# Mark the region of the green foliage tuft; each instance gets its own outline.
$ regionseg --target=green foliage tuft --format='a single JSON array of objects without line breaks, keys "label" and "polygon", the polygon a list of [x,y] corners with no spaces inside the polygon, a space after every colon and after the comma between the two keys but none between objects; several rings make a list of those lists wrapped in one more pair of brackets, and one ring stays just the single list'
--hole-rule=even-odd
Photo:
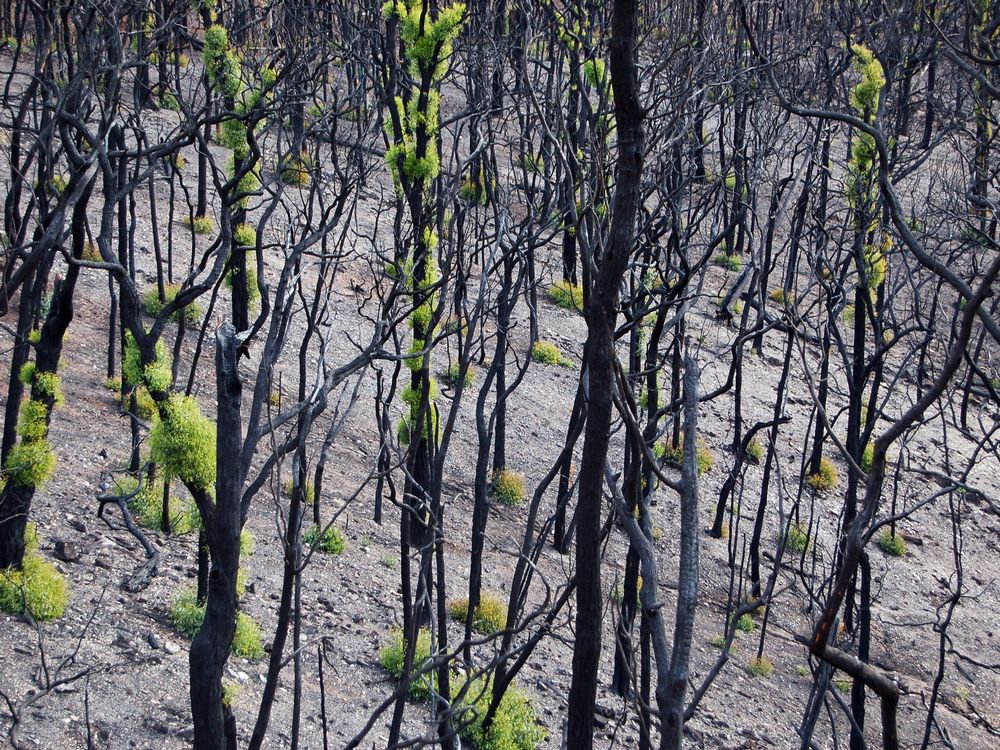
[{"label": "green foliage tuft", "polygon": [[747,668],[748,673],[754,677],[769,677],[773,672],[773,663],[766,657],[762,656],[753,659],[748,663]]},{"label": "green foliage tuft", "polygon": [[[398,680],[402,678],[405,663],[406,641],[401,630],[394,630],[388,644],[380,651],[379,660],[382,667]],[[436,684],[436,675],[432,670],[411,681],[408,692],[411,697],[418,700],[427,700],[430,696],[432,686]],[[431,635],[429,629],[423,628],[418,633],[414,657],[414,672],[419,671],[430,658],[431,650]]]},{"label": "green foliage tuft", "polygon": [[320,552],[337,555],[342,554],[347,544],[343,533],[337,526],[331,526],[324,531],[322,527],[313,524],[305,533],[303,537],[303,542],[310,547],[316,548]]},{"label": "green foliage tuft", "polygon": [[569,365],[569,361],[564,358],[559,348],[556,344],[546,341],[539,340],[535,342],[532,348],[531,353],[532,360],[541,364],[567,366]]},{"label": "green foliage tuft", "polygon": [[208,235],[214,233],[215,227],[214,220],[208,216],[195,216],[192,221],[189,217],[185,219],[185,224],[189,226],[195,235]]},{"label": "green foliage tuft", "polygon": [[[684,442],[682,433],[678,446],[671,445],[669,436],[664,442],[654,446],[654,456],[661,459],[666,463],[676,468],[681,468],[684,456]],[[698,440],[696,446],[697,475],[700,476],[711,471],[714,467],[714,456],[701,440]]]},{"label": "green foliage tuft", "polygon": [[61,385],[61,379],[55,372],[47,371],[39,371],[36,368],[32,385],[33,391],[40,395],[51,399],[55,405],[61,405],[64,401],[64,397]]},{"label": "green foliage tuft", "polygon": [[764,455],[764,451],[763,446],[759,440],[755,437],[747,444],[747,455],[753,460],[758,463],[762,462]]},{"label": "green foliage tuft", "polygon": [[487,677],[477,677],[469,684],[461,701],[456,705],[454,722],[460,735],[479,750],[533,750],[547,739],[546,730],[538,724],[535,711],[527,695],[513,685],[509,686],[501,700],[491,725],[486,729],[482,723],[492,699],[492,683]]},{"label": "green foliage tuft", "polygon": [[583,291],[582,286],[573,284],[568,281],[563,280],[555,283],[550,286],[548,292],[550,298],[558,307],[579,312],[583,312]]},{"label": "green foliage tuft", "polygon": [[737,255],[731,255],[724,252],[720,252],[714,256],[713,261],[716,264],[730,271],[739,272],[743,266],[743,260]]},{"label": "green foliage tuft", "polygon": [[310,184],[314,167],[314,163],[311,156],[305,150],[298,155],[289,155],[282,160],[279,171],[281,180],[284,184],[301,187],[305,187]]},{"label": "green foliage tuft", "polygon": [[156,421],[150,435],[151,452],[154,460],[161,465],[167,473],[178,478],[188,486],[210,492],[214,489],[216,469],[216,425],[203,415],[194,398],[173,394],[160,405],[160,419]]},{"label": "green foliage tuft", "polygon": [[887,528],[880,535],[878,541],[878,545],[882,551],[891,556],[898,557],[904,557],[907,552],[906,542],[900,534],[894,534],[891,530]]},{"label": "green foliage tuft", "polygon": [[33,382],[36,368],[36,364],[33,362],[27,362],[21,368],[18,375],[19,379],[23,385],[30,387]]},{"label": "green foliage tuft", "polygon": [[788,528],[786,542],[786,550],[799,554],[803,553],[809,547],[809,537],[808,532],[805,526],[801,524],[790,524]]},{"label": "green foliage tuft", "polygon": [[[489,635],[502,631],[506,625],[507,613],[506,603],[498,596],[488,593],[481,593],[480,602],[475,610],[472,626],[479,633]],[[453,619],[464,622],[467,616],[469,603],[467,598],[460,598],[452,601],[448,606],[448,612]]]},{"label": "green foliage tuft", "polygon": [[[195,590],[189,587],[183,590],[174,600],[169,609],[168,615],[174,628],[189,639],[193,639],[201,629],[205,616],[205,605],[198,603]],[[232,653],[245,658],[255,660],[263,657],[264,651],[261,627],[248,614],[237,611],[235,621],[235,631],[232,644]]]},{"label": "green foliage tuft", "polygon": [[869,442],[865,447],[860,460],[860,468],[866,473],[870,473],[872,469],[874,457],[874,443]]},{"label": "green foliage tuft", "polygon": [[823,491],[831,489],[838,483],[838,474],[836,468],[832,462],[825,458],[820,461],[819,471],[815,474],[809,476],[808,483],[814,490]]},{"label": "green foliage tuft", "polygon": [[736,622],[736,628],[741,632],[747,633],[752,632],[756,629],[757,625],[750,613],[745,613],[739,617]]},{"label": "green foliage tuft", "polygon": [[468,387],[473,383],[475,376],[475,370],[471,365],[467,367],[463,376],[460,364],[456,362],[451,364],[442,375],[444,382],[450,387],[454,388],[458,386],[459,382],[463,382],[464,386]]},{"label": "green foliage tuft", "polygon": [[[164,284],[164,295],[161,301],[158,290],[154,287],[148,290],[144,296],[143,301],[145,312],[154,317],[159,316],[167,305],[173,302],[181,289],[181,284]],[[186,322],[191,325],[197,325],[202,317],[202,307],[194,300],[183,308]],[[179,310],[172,313],[171,320],[179,320]]]},{"label": "green foliage tuft", "polygon": [[18,441],[9,453],[4,469],[9,481],[13,486],[41,488],[53,474],[56,466],[56,456],[47,440],[43,439],[29,441]]},{"label": "green foliage tuft", "polygon": [[49,413],[48,406],[43,402],[30,399],[21,404],[17,428],[17,435],[24,442],[40,441],[46,437],[48,428],[47,420]]},{"label": "green foliage tuft", "polygon": [[[62,615],[69,600],[70,590],[68,583],[55,567],[31,549],[26,534],[26,553],[20,570],[12,568],[0,571],[0,610],[12,614],[19,614],[26,611],[33,619],[40,622],[54,620]],[[34,545],[37,549],[37,540]]]},{"label": "green foliage tuft", "polygon": [[505,506],[512,507],[520,505],[524,500],[524,475],[505,469],[494,475],[491,494],[492,498]]}]

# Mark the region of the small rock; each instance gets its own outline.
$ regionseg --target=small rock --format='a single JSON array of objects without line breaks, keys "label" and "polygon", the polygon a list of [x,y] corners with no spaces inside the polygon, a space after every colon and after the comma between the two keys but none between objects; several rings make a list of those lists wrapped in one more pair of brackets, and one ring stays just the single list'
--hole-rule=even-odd
[{"label": "small rock", "polygon": [[80,545],[74,541],[64,540],[56,540],[54,554],[59,559],[66,562],[75,562],[79,560],[82,555],[82,550]]},{"label": "small rock", "polygon": [[180,652],[180,647],[175,643],[171,641],[165,641],[162,646],[163,650],[169,655],[174,655]]},{"label": "small rock", "polygon": [[68,521],[69,525],[75,530],[81,533],[87,533],[88,527],[86,523],[80,520],[74,518]]}]

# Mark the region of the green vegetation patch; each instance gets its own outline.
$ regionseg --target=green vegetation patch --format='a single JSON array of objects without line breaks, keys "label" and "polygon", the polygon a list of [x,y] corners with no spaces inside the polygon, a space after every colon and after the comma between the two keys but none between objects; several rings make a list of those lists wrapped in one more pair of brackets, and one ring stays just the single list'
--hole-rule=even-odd
[{"label": "green vegetation patch", "polygon": [[[484,592],[480,596],[480,601],[475,610],[472,625],[476,631],[485,635],[491,635],[503,630],[506,624],[507,616],[507,610],[506,603],[496,595]],[[453,619],[464,622],[468,613],[469,602],[467,598],[462,598],[451,601],[448,606],[448,612]]]},{"label": "green vegetation patch", "polygon": [[346,540],[342,531],[337,526],[331,526],[325,530],[317,525],[313,525],[304,533],[303,542],[310,547],[327,554],[339,555],[343,553],[346,545]]},{"label": "green vegetation patch", "polygon": [[514,507],[523,503],[525,496],[523,474],[504,469],[494,475],[491,495],[494,500],[508,507]]}]

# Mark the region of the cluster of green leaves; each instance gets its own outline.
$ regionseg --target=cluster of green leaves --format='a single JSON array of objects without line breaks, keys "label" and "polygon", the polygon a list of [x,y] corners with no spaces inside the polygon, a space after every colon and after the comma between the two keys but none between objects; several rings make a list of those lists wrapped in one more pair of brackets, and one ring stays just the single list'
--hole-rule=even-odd
[{"label": "cluster of green leaves", "polygon": [[[480,596],[480,602],[475,608],[472,625],[477,632],[487,635],[491,635],[503,630],[506,624],[507,616],[507,610],[506,603],[496,595],[484,592]],[[456,620],[464,622],[468,614],[469,602],[467,598],[459,598],[449,603],[448,608],[449,615]]]},{"label": "cluster of green leaves", "polygon": [[774,664],[766,657],[762,656],[751,659],[747,666],[747,670],[750,675],[754,677],[769,677],[773,672]]},{"label": "cluster of green leaves", "polygon": [[463,374],[461,366],[457,361],[448,366],[447,370],[441,375],[447,385],[454,388],[461,382],[467,387],[473,383],[475,376],[475,370],[471,365],[467,366]]},{"label": "cluster of green leaves", "polygon": [[216,425],[202,413],[197,403],[192,397],[172,393],[160,406],[160,417],[154,424],[150,437],[152,457],[169,474],[177,477],[189,487],[211,493],[214,489],[216,472]]},{"label": "cluster of green leaves", "polygon": [[469,742],[479,750],[533,750],[546,740],[547,732],[537,721],[535,711],[528,696],[514,685],[508,687],[488,728],[484,727],[484,720],[492,699],[492,681],[484,675],[473,679],[467,686],[463,698],[456,704],[454,722],[461,737]]},{"label": "cluster of green leaves", "polygon": [[836,486],[838,479],[838,473],[835,466],[830,460],[823,458],[820,462],[819,471],[809,476],[808,483],[813,489],[821,491],[828,490]]},{"label": "cluster of green leaves", "polygon": [[583,312],[583,290],[581,286],[565,280],[561,280],[552,284],[549,288],[548,293],[550,298],[558,307],[579,312]]},{"label": "cluster of green leaves", "polygon": [[[685,453],[683,433],[675,446],[669,437],[665,441],[654,446],[654,456],[662,460],[667,464],[676,468],[681,468]],[[700,439],[696,444],[696,454],[697,474],[700,476],[714,469],[715,460],[713,455]]]},{"label": "cluster of green leaves", "polygon": [[193,233],[197,235],[207,235],[212,234],[215,230],[215,224],[213,219],[209,216],[203,215],[185,219],[185,223],[189,225]]},{"label": "cluster of green leaves", "polygon": [[[396,629],[391,635],[389,643],[380,650],[379,661],[381,666],[385,669],[397,680],[402,679],[405,663],[405,658],[407,643],[401,630]],[[413,662],[413,672],[420,671],[427,663],[431,657],[431,632],[424,627],[418,633]],[[430,697],[432,689],[436,684],[436,673],[431,670],[412,680],[408,688],[408,692],[411,697],[418,700],[425,700]]]},{"label": "cluster of green leaves", "polygon": [[720,252],[714,256],[713,261],[716,264],[728,270],[736,272],[740,271],[744,265],[741,257],[735,254],[731,255],[724,252]]},{"label": "cluster of green leaves", "polygon": [[802,523],[797,524],[790,524],[788,527],[786,541],[786,550],[798,554],[800,554],[808,548],[809,542],[809,537],[808,530]]},{"label": "cluster of green leaves", "polygon": [[346,540],[342,531],[336,525],[325,529],[318,525],[313,525],[304,533],[303,542],[310,547],[324,553],[338,555],[342,554],[346,545]]},{"label": "cluster of green leaves", "polygon": [[35,620],[40,622],[54,620],[62,615],[70,597],[69,585],[53,564],[43,559],[38,552],[39,543],[35,523],[27,523],[24,531],[25,555],[20,569],[10,568],[0,571],[0,610],[10,614],[20,614],[26,611]]},{"label": "cluster of green leaves", "polygon": [[56,373],[38,370],[34,363],[26,363],[18,374],[21,381],[31,389],[31,397],[21,403],[16,430],[18,440],[11,450],[3,467],[3,476],[12,486],[39,489],[54,474],[57,458],[47,438],[51,409],[63,401],[61,381]]},{"label": "cluster of green leaves", "polygon": [[[181,290],[181,285],[177,283],[164,284],[163,295],[161,299],[158,288],[154,287],[148,290],[144,296],[143,301],[145,311],[153,317],[157,317],[167,305],[173,302]],[[191,325],[197,325],[201,319],[203,312],[199,303],[193,301],[183,308],[186,322]],[[179,320],[180,310],[173,312],[171,320]]]},{"label": "cluster of green leaves", "polygon": [[892,532],[888,527],[881,534],[878,539],[878,545],[882,551],[891,556],[898,557],[904,557],[907,551],[906,542],[900,534]]},{"label": "cluster of green leaves", "polygon": [[551,342],[539,340],[534,343],[531,350],[531,356],[533,361],[543,364],[565,366],[570,366],[570,361],[564,358],[558,346]]},{"label": "cluster of green leaves", "polygon": [[[159,531],[166,531],[163,527],[163,479],[158,477],[152,482],[145,482],[141,490],[128,501],[129,508],[137,521],[143,526]],[[201,525],[200,514],[194,501],[189,498],[181,498],[171,495],[169,501],[171,534],[184,535],[199,529]],[[115,479],[113,491],[118,495],[129,495],[137,488],[138,481],[135,477],[124,475]]]},{"label": "cluster of green leaves", "polygon": [[492,498],[505,506],[512,507],[520,505],[524,500],[525,495],[524,486],[524,475],[504,469],[494,474],[491,493]]},{"label": "cluster of green leaves", "polygon": [[[195,589],[188,587],[181,591],[171,604],[168,614],[174,628],[189,639],[193,639],[200,630],[204,622],[206,606],[198,603]],[[235,620],[235,631],[232,644],[232,652],[238,656],[253,660],[262,659],[264,652],[262,631],[258,623],[245,613],[237,612]]]}]

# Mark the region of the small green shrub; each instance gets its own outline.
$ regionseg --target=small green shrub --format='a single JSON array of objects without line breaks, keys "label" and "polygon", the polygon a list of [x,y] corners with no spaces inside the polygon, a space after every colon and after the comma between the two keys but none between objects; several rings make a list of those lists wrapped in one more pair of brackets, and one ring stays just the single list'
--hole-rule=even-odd
[{"label": "small green shrub", "polygon": [[792,292],[779,287],[772,290],[769,294],[770,300],[780,305],[787,306],[791,306],[795,304],[795,294]]},{"label": "small green shrub", "polygon": [[716,264],[730,271],[739,272],[743,266],[743,262],[739,255],[731,255],[724,252],[720,252],[714,256],[713,261]]},{"label": "small green shrub", "polygon": [[195,235],[208,235],[214,233],[215,229],[214,220],[208,216],[194,216],[193,221],[189,218],[185,218],[185,224],[190,227]]},{"label": "small green shrub", "polygon": [[[480,602],[475,610],[472,626],[478,632],[485,635],[491,635],[503,630],[506,624],[507,614],[506,603],[498,596],[483,592],[480,596]],[[452,600],[448,607],[448,612],[453,619],[464,622],[467,616],[469,603],[467,598]]]},{"label": "small green shrub", "polygon": [[180,111],[180,104],[178,98],[173,92],[168,91],[164,91],[159,95],[158,105],[160,109],[171,111]]},{"label": "small green shrub", "polygon": [[442,378],[448,386],[454,388],[458,386],[460,380],[464,381],[464,386],[468,387],[473,383],[475,375],[475,370],[471,365],[467,367],[463,377],[460,364],[456,362],[449,365],[446,371],[442,374]]},{"label": "small green shrub", "polygon": [[510,507],[519,506],[524,500],[524,475],[505,469],[494,475],[491,494],[492,498],[503,505]]},{"label": "small green shrub", "polygon": [[808,483],[814,490],[823,491],[831,489],[838,483],[838,474],[836,468],[830,460],[823,458],[820,462],[819,471],[808,478]]},{"label": "small green shrub", "polygon": [[560,308],[582,312],[584,303],[582,286],[573,284],[565,280],[561,280],[553,284],[549,287],[548,294],[553,303]]},{"label": "small green shrub", "polygon": [[531,353],[532,360],[542,364],[568,366],[570,362],[565,359],[557,345],[553,343],[539,340],[535,342],[532,348]]},{"label": "small green shrub", "polygon": [[758,658],[751,659],[747,666],[747,670],[750,675],[754,677],[769,677],[773,672],[773,663],[766,657],[762,656]]},{"label": "small green shrub", "polygon": [[233,237],[237,245],[248,248],[252,248],[256,246],[257,240],[257,231],[252,225],[245,223],[241,223],[234,229]]},{"label": "small green shrub", "polygon": [[848,325],[852,325],[854,321],[855,313],[855,306],[852,304],[848,304],[843,310],[841,314],[841,319]]},{"label": "small green shrub", "polygon": [[882,551],[891,556],[898,557],[905,557],[907,550],[906,543],[902,536],[898,534],[894,534],[889,528],[883,530],[878,539],[878,545]]},{"label": "small green shrub", "polygon": [[[684,456],[684,443],[682,434],[679,445],[673,446],[669,437],[663,442],[654,446],[654,453],[655,457],[662,459],[665,463],[676,468],[681,468]],[[714,456],[701,440],[697,440],[696,451],[697,474],[700,476],[711,471],[714,467]]]},{"label": "small green shrub", "polygon": [[[304,488],[304,500],[307,505],[313,504],[315,500],[315,489],[313,484],[311,481],[307,481]],[[283,491],[285,495],[291,497],[293,490],[293,480],[290,478],[283,483]]]},{"label": "small green shrub", "polygon": [[[402,679],[405,662],[406,641],[401,630],[394,630],[388,644],[380,651],[379,660],[381,666],[385,669],[397,680]],[[413,664],[413,672],[419,671],[431,657],[431,635],[429,629],[423,628],[418,632]],[[411,681],[408,692],[411,697],[418,700],[425,700],[429,698],[431,693],[431,687],[436,684],[436,675],[432,670]]]},{"label": "small green shrub", "polygon": [[312,157],[306,151],[302,151],[298,156],[291,155],[284,158],[281,163],[279,172],[281,181],[287,185],[302,187],[307,187],[310,183],[312,178],[311,174],[314,168]]},{"label": "small green shrub", "polygon": [[244,612],[238,611],[236,615],[236,627],[232,644],[232,650],[235,655],[252,660],[262,659],[265,653],[263,643],[262,630],[259,624],[251,617]]},{"label": "small green shrub", "polygon": [[[200,630],[204,622],[205,614],[205,605],[198,604],[195,590],[189,587],[185,589],[175,598],[168,611],[169,618],[174,628],[187,638],[192,639]],[[250,616],[242,612],[237,612],[235,620],[235,630],[232,646],[233,653],[244,658],[257,660],[263,657],[264,653],[261,627]]]},{"label": "small green shrub", "polygon": [[756,438],[751,439],[747,446],[747,454],[751,459],[757,463],[760,463],[764,457],[764,451],[762,443]]},{"label": "small green shrub", "polygon": [[337,555],[342,554],[345,548],[346,541],[342,531],[337,526],[331,526],[324,531],[323,528],[317,525],[312,525],[305,533],[303,537],[303,542],[310,547],[314,547],[319,551],[324,553]]},{"label": "small green shrub", "polygon": [[240,536],[240,554],[241,558],[251,557],[254,553],[255,543],[256,542],[255,537],[252,532],[247,529],[242,529]]},{"label": "small green shrub", "polygon": [[544,157],[540,154],[535,154],[527,152],[522,155],[518,161],[519,165],[528,172],[539,174],[543,172],[545,167],[545,162]]},{"label": "small green shrub", "polygon": [[198,405],[192,397],[174,394],[160,404],[160,419],[156,420],[150,434],[151,456],[162,465],[165,472],[180,479],[185,485],[208,491],[214,490],[216,469],[216,424],[202,414]]},{"label": "small green shrub", "polygon": [[872,469],[874,457],[874,443],[869,442],[865,447],[860,460],[860,468],[866,473],[870,473]]},{"label": "small green shrub", "polygon": [[122,385],[121,382],[121,378],[116,376],[116,377],[107,378],[104,382],[105,389],[113,393],[120,393]]},{"label": "small green shrub", "polygon": [[0,572],[0,610],[10,614],[21,614],[26,610],[34,620],[41,622],[53,620],[62,615],[69,600],[70,592],[68,583],[55,567],[34,551],[37,547],[37,539],[33,544],[29,539],[26,531],[26,550],[21,570],[10,568]]},{"label": "small green shrub", "polygon": [[31,441],[19,440],[11,450],[4,465],[4,470],[12,486],[40,488],[50,479],[55,469],[57,460],[54,452],[46,439],[39,439]]},{"label": "small green shrub", "polygon": [[238,697],[240,692],[241,686],[237,683],[236,683],[227,680],[222,683],[222,705],[228,708],[231,708]]},{"label": "small green shrub", "polygon": [[513,685],[509,686],[502,699],[489,729],[484,729],[483,720],[492,699],[492,683],[487,677],[477,677],[469,684],[461,701],[456,704],[454,722],[461,737],[480,750],[533,750],[546,740],[548,734],[537,722],[535,711],[528,696]]},{"label": "small green shrub", "polygon": [[799,665],[796,669],[796,674],[802,677],[807,677],[811,676],[811,672],[809,668],[803,665]]},{"label": "small green shrub", "polygon": [[[129,500],[128,505],[136,521],[144,527],[163,532],[163,479],[159,477],[151,483],[147,481],[143,486],[142,490]],[[169,501],[171,534],[184,535],[200,528],[201,524],[200,514],[195,503],[192,499],[171,496]],[[127,474],[115,479],[113,492],[118,495],[126,495],[135,490],[138,480]]]},{"label": "small green shrub", "polygon": [[736,628],[741,632],[747,633],[752,632],[756,629],[757,625],[750,613],[745,613],[739,617],[736,622]]},{"label": "small green shrub", "polygon": [[837,690],[845,694],[849,694],[852,689],[852,681],[848,679],[838,679],[834,680],[834,684]]},{"label": "small green shrub", "polygon": [[794,553],[799,554],[803,553],[808,548],[809,542],[809,537],[808,532],[805,526],[801,524],[793,524],[788,527],[786,543],[786,549]]},{"label": "small green shrub", "polygon": [[[151,288],[144,295],[143,302],[146,313],[154,317],[158,316],[166,306],[174,301],[181,288],[180,284],[164,284],[164,296],[161,301],[157,287]],[[191,325],[197,325],[202,317],[202,307],[194,300],[184,308],[185,321]],[[171,320],[179,320],[179,310],[172,313]]]}]

